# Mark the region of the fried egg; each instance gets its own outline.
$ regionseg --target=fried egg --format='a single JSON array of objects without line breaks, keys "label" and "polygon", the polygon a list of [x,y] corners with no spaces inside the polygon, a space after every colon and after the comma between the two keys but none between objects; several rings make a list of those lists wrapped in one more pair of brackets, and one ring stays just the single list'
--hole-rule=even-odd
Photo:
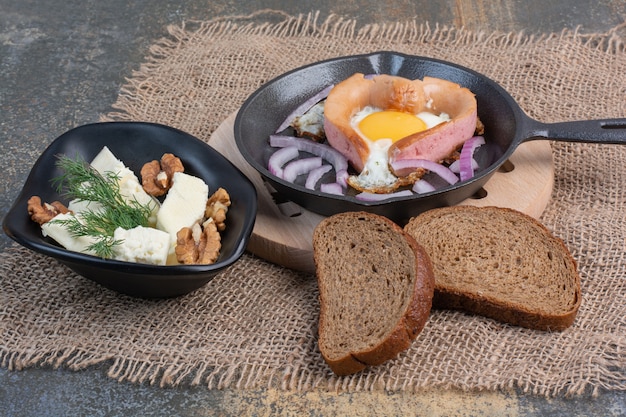
[{"label": "fried egg", "polygon": [[390,170],[388,152],[391,145],[397,141],[411,135],[428,129],[450,120],[449,116],[444,113],[438,115],[427,111],[423,111],[416,114],[390,109],[383,109],[371,106],[366,106],[353,115],[350,123],[355,132],[366,142],[369,148],[369,153],[362,170],[359,175],[352,176],[347,180],[351,186],[361,191],[386,192],[399,186],[398,179]]},{"label": "fried egg", "polygon": [[345,156],[351,166],[358,174],[348,178],[348,183],[357,190],[378,193],[389,193],[401,186],[410,185],[426,172],[425,168],[403,169],[397,179],[391,166],[398,162],[419,159],[439,163],[452,155],[475,131],[478,125],[476,99],[470,90],[450,81],[426,76],[421,80],[383,74],[369,77],[361,73],[356,73],[332,87],[327,97],[324,109],[324,125],[327,142]]}]

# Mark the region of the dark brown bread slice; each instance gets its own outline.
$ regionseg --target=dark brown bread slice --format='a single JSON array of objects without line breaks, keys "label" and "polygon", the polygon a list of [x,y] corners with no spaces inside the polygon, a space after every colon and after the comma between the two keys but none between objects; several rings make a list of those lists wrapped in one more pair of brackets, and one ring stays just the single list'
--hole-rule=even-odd
[{"label": "dark brown bread slice", "polygon": [[522,327],[543,330],[563,330],[573,323],[581,302],[581,285],[576,263],[562,240],[553,236],[551,232],[537,220],[516,210],[494,207],[483,207],[458,206],[430,210],[410,220],[404,229],[423,246],[431,258],[435,275],[435,294],[432,307],[463,310]]},{"label": "dark brown bread slice", "polygon": [[378,365],[406,350],[423,328],[430,313],[434,288],[434,280],[431,263],[425,251],[400,227],[385,217],[363,212],[349,212],[334,215],[323,220],[315,229],[313,236],[314,257],[320,294],[319,338],[318,343],[322,356],[334,373],[338,375],[348,375],[359,371],[370,365]]}]

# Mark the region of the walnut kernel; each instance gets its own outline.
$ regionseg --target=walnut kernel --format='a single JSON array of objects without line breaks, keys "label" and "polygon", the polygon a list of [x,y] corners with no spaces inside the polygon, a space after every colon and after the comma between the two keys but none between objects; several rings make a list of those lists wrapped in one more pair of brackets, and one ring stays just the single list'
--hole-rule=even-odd
[{"label": "walnut kernel", "polygon": [[175,172],[184,172],[184,166],[179,158],[170,153],[166,153],[162,157],[160,161],[154,160],[145,164],[141,169],[142,185],[146,193],[156,197],[164,195],[171,187],[172,183],[172,179]]},{"label": "walnut kernel", "polygon": [[197,222],[191,227],[186,227],[180,230],[177,234],[177,243],[175,249],[178,262],[185,264],[214,264],[218,257],[221,247],[221,237],[214,222],[208,219],[201,227]]},{"label": "walnut kernel", "polygon": [[69,211],[66,206],[58,201],[55,201],[51,203],[43,203],[40,197],[36,196],[32,196],[27,203],[27,209],[31,219],[41,225],[42,224],[46,223],[59,214],[64,214]]},{"label": "walnut kernel", "polygon": [[220,187],[216,192],[211,195],[207,201],[205,213],[205,218],[212,219],[216,223],[217,230],[221,231],[225,230],[225,226],[226,214],[231,203],[230,197],[227,191]]}]

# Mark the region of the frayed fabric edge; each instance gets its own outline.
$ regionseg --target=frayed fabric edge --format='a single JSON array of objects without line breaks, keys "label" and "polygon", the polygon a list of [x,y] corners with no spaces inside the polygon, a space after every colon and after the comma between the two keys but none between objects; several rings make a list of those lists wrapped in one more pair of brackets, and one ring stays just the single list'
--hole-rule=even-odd
[{"label": "frayed fabric edge", "polygon": [[[106,375],[113,380],[139,385],[145,384],[162,388],[203,386],[211,390],[247,390],[274,389],[286,392],[363,392],[374,391],[418,393],[422,391],[445,390],[465,392],[494,391],[493,384],[483,387],[458,381],[454,383],[435,383],[431,381],[414,379],[410,381],[404,381],[400,385],[377,374],[368,372],[342,377],[327,375],[304,368],[296,369],[289,367],[275,368],[265,364],[241,364],[225,365],[202,363],[166,364],[128,358],[116,358],[112,355],[96,357],[90,352],[76,348],[69,348],[32,355],[27,353],[0,352],[0,366],[11,371],[20,371],[35,367],[50,367],[54,369],[66,368],[73,371],[84,370],[97,365],[109,364]],[[585,379],[582,379],[549,387],[529,381],[506,381],[495,387],[496,391],[507,391],[514,390],[524,394],[548,398],[563,396],[567,398],[586,397],[597,397],[604,388],[609,388]],[[620,389],[626,391],[626,384]],[[617,389],[611,385],[610,390]]]},{"label": "frayed fabric edge", "polygon": [[[179,26],[169,25],[168,32],[174,39],[174,44],[178,44],[199,35],[225,36],[235,34],[273,36],[282,38],[308,36],[320,38],[346,37],[355,39],[372,40],[383,38],[389,42],[408,42],[441,43],[452,45],[465,45],[479,42],[510,46],[520,46],[530,43],[541,42],[553,38],[561,40],[568,38],[589,47],[611,53],[626,52],[626,21],[604,33],[582,33],[580,27],[573,29],[565,29],[559,33],[540,35],[520,31],[516,32],[495,32],[474,31],[464,28],[458,28],[430,22],[420,22],[414,19],[401,22],[359,25],[358,21],[331,14],[320,22],[320,10],[305,14],[289,15],[281,11],[265,9],[246,16],[226,16],[202,22],[188,21]],[[266,18],[266,22],[251,21],[260,18]],[[162,39],[165,45],[173,45],[166,39]],[[272,23],[277,17],[282,20]]]},{"label": "frayed fabric edge", "polygon": [[[179,26],[168,26],[168,33],[180,42],[198,35],[204,36],[208,34],[216,36],[243,34],[284,37],[312,36],[320,38],[333,37],[345,37],[368,40],[383,38],[390,42],[404,41],[409,42],[444,43],[458,45],[473,44],[477,42],[494,42],[501,45],[514,46],[543,41],[553,37],[561,39],[569,38],[587,46],[603,50],[608,53],[626,52],[626,22],[618,25],[605,33],[582,33],[579,27],[572,29],[565,29],[559,33],[543,35],[529,34],[524,31],[514,32],[495,32],[474,31],[464,28],[458,28],[430,22],[420,22],[415,19],[390,23],[372,23],[359,26],[358,21],[331,14],[320,22],[320,11],[313,11],[305,14],[291,15],[276,10],[266,9],[249,15],[225,16],[206,21],[188,21]],[[266,18],[266,22],[258,23],[258,18]],[[270,21],[277,18],[282,19],[277,22]]]},{"label": "frayed fabric edge", "polygon": [[[565,29],[559,33],[539,35],[522,32],[496,32],[488,33],[426,22],[419,22],[415,19],[404,22],[358,25],[358,21],[331,14],[320,22],[320,10],[304,14],[290,15],[281,11],[266,9],[247,15],[235,15],[218,17],[207,21],[186,21],[179,25],[168,25],[168,36],[160,39],[152,45],[140,68],[132,73],[132,77],[125,79],[126,83],[120,90],[118,101],[112,105],[112,111],[99,117],[100,122],[121,121],[128,121],[132,119],[123,103],[126,101],[133,102],[136,94],[136,89],[149,78],[153,70],[178,49],[195,38],[210,36],[216,39],[236,35],[272,36],[285,39],[309,36],[322,39],[338,37],[359,40],[385,39],[387,43],[402,42],[460,46],[478,43],[490,44],[502,47],[521,47],[532,44],[554,40],[575,42],[589,48],[611,54],[626,53],[626,22],[618,25],[605,33],[582,33],[579,27],[574,29]],[[260,23],[258,19],[265,19]]]}]

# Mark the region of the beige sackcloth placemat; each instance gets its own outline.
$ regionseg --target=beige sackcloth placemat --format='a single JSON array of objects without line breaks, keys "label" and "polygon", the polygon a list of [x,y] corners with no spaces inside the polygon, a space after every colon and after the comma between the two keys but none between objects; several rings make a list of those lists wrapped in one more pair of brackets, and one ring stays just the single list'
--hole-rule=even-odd
[{"label": "beige sackcloth placemat", "polygon": [[[448,311],[433,311],[425,329],[409,349],[394,360],[349,377],[334,377],[317,350],[318,291],[314,276],[285,269],[248,254],[200,290],[175,299],[152,301],[135,299],[109,291],[77,275],[55,261],[14,245],[2,255],[0,263],[0,365],[13,370],[42,365],[80,370],[98,363],[108,364],[108,375],[117,380],[168,386],[201,384],[211,388],[353,391],[372,390],[409,391],[435,387],[467,390],[512,388],[545,396],[595,394],[603,390],[626,390],[626,146],[553,143],[556,181],[552,200],[540,220],[566,243],[579,263],[584,301],[573,327],[561,333],[538,332],[500,324],[491,320]],[[384,50],[434,57],[465,65],[496,80],[511,93],[530,116],[545,122],[582,119],[626,117],[626,27],[622,26],[604,34],[584,34],[573,30],[539,38],[519,33],[478,33],[412,21],[383,25],[363,25],[333,15],[320,22],[317,12],[289,17],[273,11],[250,17],[230,17],[169,28],[169,36],[153,46],[145,63],[125,85],[114,108],[103,120],[139,120],[170,124],[207,141],[218,126],[261,84],[295,67],[326,58]]]}]

